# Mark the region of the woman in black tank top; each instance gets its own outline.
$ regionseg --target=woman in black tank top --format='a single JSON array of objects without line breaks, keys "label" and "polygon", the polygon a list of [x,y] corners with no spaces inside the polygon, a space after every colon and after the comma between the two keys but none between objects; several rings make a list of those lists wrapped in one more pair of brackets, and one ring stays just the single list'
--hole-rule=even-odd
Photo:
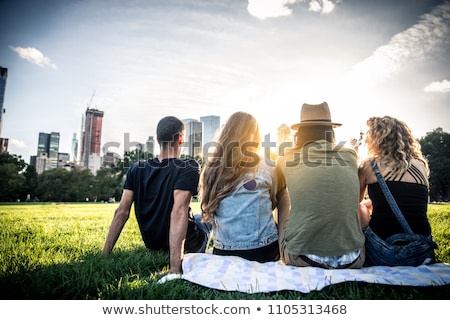
[{"label": "woman in black tank top", "polygon": [[431,228],[427,216],[429,184],[428,180],[429,170],[427,162],[421,152],[420,145],[413,136],[410,129],[404,122],[389,116],[382,117],[372,117],[367,120],[368,128],[365,141],[367,146],[369,156],[361,162],[358,172],[360,183],[360,201],[366,205],[360,205],[360,219],[367,222],[362,227],[369,225],[373,232],[383,239],[395,234],[404,232],[391,209],[378,183],[370,163],[374,158],[395,200],[410,226],[414,232],[427,236],[431,235]]}]

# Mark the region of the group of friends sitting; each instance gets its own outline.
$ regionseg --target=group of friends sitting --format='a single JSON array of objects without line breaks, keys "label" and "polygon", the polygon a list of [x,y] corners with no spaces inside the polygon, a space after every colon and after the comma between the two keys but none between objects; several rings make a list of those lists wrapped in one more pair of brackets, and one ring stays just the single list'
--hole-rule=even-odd
[{"label": "group of friends sitting", "polygon": [[[391,252],[367,246],[368,237],[374,234],[382,240],[405,232],[392,210],[372,168],[376,164],[400,210],[414,233],[431,238],[431,228],[427,216],[429,168],[418,143],[405,123],[391,116],[371,117],[367,120],[366,143],[368,157],[359,161],[356,149],[336,143],[334,129],[342,124],[333,122],[328,104],[303,104],[300,114],[300,122],[290,126],[293,132],[290,146],[281,150],[274,162],[260,156],[261,138],[258,122],[253,115],[242,111],[232,114],[223,127],[214,146],[202,166],[193,159],[179,158],[184,139],[184,123],[172,115],[159,120],[156,133],[161,152],[157,157],[133,164],[128,170],[120,202],[115,212],[103,250],[104,254],[112,251],[129,216],[133,203],[140,231],[146,247],[152,250],[169,250],[169,274],[182,274],[182,260],[185,253],[199,253],[209,251],[217,255],[232,255],[259,262],[280,261],[285,264],[302,267],[309,266],[331,269],[358,268],[380,264],[372,258]],[[198,196],[201,212],[194,214],[191,209],[192,196]],[[432,249],[424,264],[434,262],[434,253]]]}]

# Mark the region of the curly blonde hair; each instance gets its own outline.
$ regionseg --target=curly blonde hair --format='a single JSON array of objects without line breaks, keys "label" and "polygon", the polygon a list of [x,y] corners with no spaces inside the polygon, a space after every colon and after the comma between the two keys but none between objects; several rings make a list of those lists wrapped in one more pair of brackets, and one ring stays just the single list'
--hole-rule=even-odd
[{"label": "curly blonde hair", "polygon": [[374,157],[378,157],[383,165],[392,161],[395,165],[394,172],[401,174],[405,172],[410,167],[412,159],[416,159],[422,162],[428,171],[428,164],[421,151],[421,147],[417,139],[414,138],[409,127],[404,122],[390,116],[372,117],[367,120],[368,130],[366,136],[366,142],[369,154]]},{"label": "curly blonde hair", "polygon": [[204,221],[212,221],[215,210],[218,208],[220,201],[230,194],[237,184],[241,181],[244,176],[250,172],[256,172],[260,159],[258,154],[261,147],[261,138],[257,120],[251,115],[244,112],[235,112],[228,120],[224,126],[220,135],[214,151],[210,155],[202,170],[200,178],[200,186],[201,208]]}]

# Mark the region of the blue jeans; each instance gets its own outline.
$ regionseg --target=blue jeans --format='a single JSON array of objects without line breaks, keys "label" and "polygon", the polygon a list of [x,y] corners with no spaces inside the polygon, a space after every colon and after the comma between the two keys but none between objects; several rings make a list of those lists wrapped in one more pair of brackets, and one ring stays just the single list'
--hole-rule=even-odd
[{"label": "blue jeans", "polygon": [[397,266],[401,265],[406,266],[417,266],[423,264],[427,264],[435,262],[434,250],[437,246],[433,241],[431,236],[426,237],[426,236],[418,234],[405,234],[407,233],[393,235],[384,240],[380,238],[374,233],[370,227],[367,227],[364,232],[366,240],[365,244],[366,248],[366,265],[370,266],[374,265]]},{"label": "blue jeans", "polygon": [[202,215],[200,214],[195,214],[193,215],[197,228],[205,234],[205,239],[201,247],[201,248],[196,252],[201,253],[205,252],[207,248],[211,238],[212,232],[212,223],[208,222],[202,222]]},{"label": "blue jeans", "polygon": [[201,214],[194,215],[191,211],[189,213],[188,224],[184,246],[184,253],[200,253],[205,252],[208,246],[212,232],[212,223],[203,223],[201,220]]}]

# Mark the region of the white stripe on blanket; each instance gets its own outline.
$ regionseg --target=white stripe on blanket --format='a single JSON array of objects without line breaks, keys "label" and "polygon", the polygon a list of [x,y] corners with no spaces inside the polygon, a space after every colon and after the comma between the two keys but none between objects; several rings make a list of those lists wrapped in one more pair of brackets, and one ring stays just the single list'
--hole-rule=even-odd
[{"label": "white stripe on blanket", "polygon": [[440,263],[425,266],[413,267],[390,267],[378,266],[359,269],[339,269],[331,270],[314,267],[301,267],[287,266],[279,262],[273,262],[261,263],[249,261],[238,257],[226,256],[221,256],[210,254],[193,253],[185,255],[183,262],[183,272],[182,279],[210,288],[228,291],[237,291],[247,293],[254,293],[273,292],[283,290],[289,290],[307,293],[320,290],[329,285],[349,281],[358,281],[381,284],[409,286],[438,286],[450,283],[450,264]]}]

